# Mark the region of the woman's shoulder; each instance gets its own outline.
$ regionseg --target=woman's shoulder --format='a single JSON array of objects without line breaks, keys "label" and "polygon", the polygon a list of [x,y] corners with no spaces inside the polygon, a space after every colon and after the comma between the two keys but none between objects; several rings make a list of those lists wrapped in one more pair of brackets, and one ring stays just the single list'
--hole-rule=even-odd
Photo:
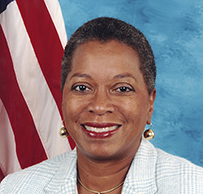
[{"label": "woman's shoulder", "polygon": [[194,169],[201,172],[203,171],[203,168],[194,164],[188,160],[184,158],[170,154],[158,148],[155,148],[157,152],[157,164],[159,167],[163,167],[166,168],[167,166],[173,168],[185,168]]},{"label": "woman's shoulder", "polygon": [[156,178],[160,193],[166,189],[166,188],[178,191],[180,193],[203,193],[203,184],[202,186],[203,178],[203,168],[194,164],[187,160],[178,156],[175,156],[165,152],[163,150],[159,149],[156,148],[157,152],[156,173]]},{"label": "woman's shoulder", "polygon": [[[39,189],[42,188],[51,180],[53,176],[60,172],[62,177],[62,175],[67,171],[64,169],[60,169],[66,167],[66,169],[71,168],[71,166],[75,167],[76,159],[76,152],[75,150],[60,155],[55,157],[51,159],[46,160],[40,163],[27,168],[17,172],[9,175],[1,182],[0,189],[0,193],[25,193],[24,189],[28,192],[33,193],[41,193],[39,192],[35,192]],[[34,187],[36,191],[32,191]],[[32,188],[32,190],[28,189]]]},{"label": "woman's shoulder", "polygon": [[17,172],[10,175],[9,175],[10,177],[14,176],[23,176],[21,175],[36,176],[34,175],[38,176],[43,175],[49,176],[47,175],[54,173],[63,163],[67,165],[65,166],[68,167],[68,164],[74,162],[72,161],[76,160],[76,154],[75,150],[73,151],[67,152],[50,159],[48,159],[42,162],[35,165],[29,167]]}]

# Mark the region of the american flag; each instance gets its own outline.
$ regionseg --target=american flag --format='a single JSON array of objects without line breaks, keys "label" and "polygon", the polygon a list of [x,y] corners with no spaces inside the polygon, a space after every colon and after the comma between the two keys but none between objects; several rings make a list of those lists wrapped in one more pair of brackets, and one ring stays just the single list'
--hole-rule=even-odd
[{"label": "american flag", "polygon": [[0,0],[0,181],[8,174],[25,168],[40,162],[48,158],[51,158],[64,152],[69,151],[75,147],[74,143],[71,139],[61,138],[58,132],[62,125],[61,106],[60,77],[60,66],[64,48],[67,40],[64,23],[59,3],[57,0],[37,0],[33,1],[27,0]]}]

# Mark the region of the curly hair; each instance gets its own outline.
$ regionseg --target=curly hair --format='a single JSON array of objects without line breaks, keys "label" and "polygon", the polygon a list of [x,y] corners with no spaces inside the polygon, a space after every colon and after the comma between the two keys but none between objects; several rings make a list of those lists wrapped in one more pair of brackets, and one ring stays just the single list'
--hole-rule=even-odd
[{"label": "curly hair", "polygon": [[63,92],[64,85],[69,72],[71,71],[71,67],[72,57],[74,52],[78,46],[85,43],[89,41],[99,41],[103,43],[113,40],[126,44],[132,48],[138,53],[140,61],[140,69],[143,75],[145,83],[147,87],[148,92],[150,95],[155,86],[156,74],[156,67],[153,52],[149,43],[144,35],[137,29],[133,26],[125,22],[118,19],[106,17],[100,17],[87,22],[77,29],[73,35],[70,38],[65,48],[64,55],[62,60],[61,75],[61,89]]}]

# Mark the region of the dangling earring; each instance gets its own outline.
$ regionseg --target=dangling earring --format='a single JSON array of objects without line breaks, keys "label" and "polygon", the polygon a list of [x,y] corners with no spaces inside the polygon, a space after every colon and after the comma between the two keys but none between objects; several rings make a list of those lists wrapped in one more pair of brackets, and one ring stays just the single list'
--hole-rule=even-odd
[{"label": "dangling earring", "polygon": [[64,138],[68,137],[69,135],[68,131],[67,131],[66,127],[63,126],[59,131],[59,135]]},{"label": "dangling earring", "polygon": [[145,128],[144,136],[146,138],[144,139],[151,140],[154,138],[155,134],[153,130],[151,130],[152,126],[152,123],[150,123],[149,129],[148,129]]}]

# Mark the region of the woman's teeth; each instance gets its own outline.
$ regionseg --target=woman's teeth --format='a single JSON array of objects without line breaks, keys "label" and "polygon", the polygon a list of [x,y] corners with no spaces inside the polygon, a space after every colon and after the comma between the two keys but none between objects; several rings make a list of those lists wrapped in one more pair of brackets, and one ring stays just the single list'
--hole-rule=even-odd
[{"label": "woman's teeth", "polygon": [[99,133],[104,132],[112,131],[118,128],[120,126],[116,126],[101,128],[99,128],[87,126],[84,125],[85,129],[87,129],[89,131],[95,132]]}]

